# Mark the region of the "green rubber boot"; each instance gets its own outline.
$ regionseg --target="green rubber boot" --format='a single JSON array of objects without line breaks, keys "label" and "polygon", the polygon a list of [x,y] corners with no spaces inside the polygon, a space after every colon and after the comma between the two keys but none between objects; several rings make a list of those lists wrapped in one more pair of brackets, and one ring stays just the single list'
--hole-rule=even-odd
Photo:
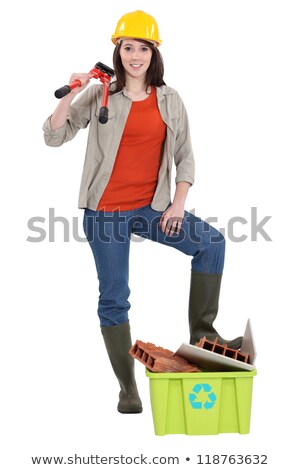
[{"label": "green rubber boot", "polygon": [[142,404],[138,392],[134,374],[134,358],[130,356],[128,352],[132,346],[129,321],[122,324],[110,327],[101,327],[101,330],[112,367],[121,387],[118,406],[117,408],[120,413],[142,413]]},{"label": "green rubber boot", "polygon": [[220,274],[208,274],[192,271],[191,276],[189,307],[189,309],[190,344],[195,345],[204,335],[210,341],[214,341],[218,336],[218,343],[222,344],[226,343],[229,348],[240,349],[243,337],[238,337],[232,340],[226,340],[222,338],[212,325],[217,316],[218,310],[219,295],[220,291],[222,275]]}]

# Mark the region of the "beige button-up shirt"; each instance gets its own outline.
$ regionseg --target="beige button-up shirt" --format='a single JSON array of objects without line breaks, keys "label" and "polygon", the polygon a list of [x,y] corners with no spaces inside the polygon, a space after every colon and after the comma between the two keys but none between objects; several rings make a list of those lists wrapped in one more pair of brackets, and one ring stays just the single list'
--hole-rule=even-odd
[{"label": "beige button-up shirt", "polygon": [[[131,108],[132,101],[126,94],[126,89],[108,97],[109,116],[107,124],[102,124],[98,122],[102,96],[102,85],[96,83],[80,94],[77,100],[71,104],[67,120],[65,126],[55,130],[51,129],[50,121],[51,116],[46,120],[43,126],[44,136],[46,144],[54,147],[59,146],[73,138],[81,128],[86,128],[89,124],[89,133],[79,195],[78,207],[96,210],[100,199],[107,185],[113,170],[114,164],[128,115]],[[173,159],[176,167],[176,183],[183,181],[193,184],[194,180],[194,160],[190,138],[187,114],[181,98],[175,90],[165,85],[156,88],[158,107],[163,120],[167,126],[166,138],[163,145],[158,180],[151,207],[155,210],[164,212],[171,200],[171,176]]]}]

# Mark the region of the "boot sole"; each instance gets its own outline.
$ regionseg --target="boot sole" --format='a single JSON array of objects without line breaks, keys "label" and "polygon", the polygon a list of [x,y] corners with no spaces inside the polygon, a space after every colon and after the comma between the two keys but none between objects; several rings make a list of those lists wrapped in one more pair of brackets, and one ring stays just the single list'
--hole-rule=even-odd
[{"label": "boot sole", "polygon": [[137,410],[122,410],[118,408],[117,407],[118,412],[122,414],[138,414],[142,413],[143,409],[142,408]]}]

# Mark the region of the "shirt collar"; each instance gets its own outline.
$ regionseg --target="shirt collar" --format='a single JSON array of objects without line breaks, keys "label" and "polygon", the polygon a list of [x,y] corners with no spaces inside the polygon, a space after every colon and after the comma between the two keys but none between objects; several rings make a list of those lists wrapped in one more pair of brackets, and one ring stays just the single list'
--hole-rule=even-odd
[{"label": "shirt collar", "polygon": [[[158,101],[162,101],[166,95],[173,94],[174,94],[175,91],[171,88],[166,85],[162,85],[161,87],[155,87]],[[121,93],[128,98],[130,98],[129,97],[126,91],[126,90],[125,86],[122,90],[114,94],[116,95],[121,94]]]}]

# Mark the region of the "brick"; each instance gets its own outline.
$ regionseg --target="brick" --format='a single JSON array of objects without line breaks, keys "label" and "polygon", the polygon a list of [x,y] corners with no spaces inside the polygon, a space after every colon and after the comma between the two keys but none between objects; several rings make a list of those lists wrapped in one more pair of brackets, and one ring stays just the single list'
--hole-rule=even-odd
[{"label": "brick", "polygon": [[199,372],[200,370],[193,364],[191,364],[185,359],[176,355],[170,350],[159,347],[152,343],[145,343],[138,339],[129,351],[129,354],[133,357],[138,360],[147,367],[150,371],[155,372]]},{"label": "brick", "polygon": [[214,341],[209,341],[204,335],[204,337],[200,339],[198,343],[196,343],[196,346],[216,353],[228,357],[232,358],[245,363],[249,363],[249,356],[250,355],[241,353],[239,350],[228,348],[226,344],[219,344],[218,341],[218,337],[216,337]]}]

